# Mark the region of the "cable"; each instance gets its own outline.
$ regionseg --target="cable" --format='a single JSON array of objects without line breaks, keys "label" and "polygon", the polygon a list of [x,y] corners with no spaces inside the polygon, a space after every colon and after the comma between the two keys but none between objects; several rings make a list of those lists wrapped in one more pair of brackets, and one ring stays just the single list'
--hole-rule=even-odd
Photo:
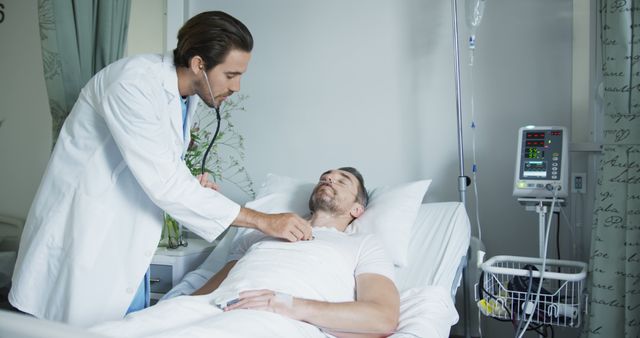
[{"label": "cable", "polygon": [[[547,327],[552,328],[552,326],[548,324],[540,324],[537,326],[533,326],[532,324],[531,328],[527,329],[527,331],[534,331],[538,333],[540,335],[544,337],[546,337],[548,336],[546,330]],[[545,331],[544,332],[540,331],[540,328],[544,328]],[[552,333],[552,338],[553,336],[553,329],[551,329]]]},{"label": "cable", "polygon": [[553,212],[552,215],[555,214],[556,216],[556,227],[557,225],[556,234],[556,241],[557,259],[559,260],[561,259],[560,240],[560,212],[556,212],[552,211]]},{"label": "cable", "polygon": [[481,338],[483,337],[482,322],[482,311],[478,311],[477,313],[478,317],[478,328],[479,338]]},{"label": "cable", "polygon": [[[560,212],[553,212],[552,215],[555,214],[556,216],[556,227],[557,225],[556,232],[556,241],[557,259],[559,260],[561,259],[560,240]],[[562,283],[560,279],[557,280],[557,285],[558,289],[559,289]],[[557,268],[557,272],[560,273],[562,268],[560,264],[558,264]]]},{"label": "cable", "polygon": [[[533,266],[529,266],[528,271],[529,269],[529,280],[525,297],[523,305],[527,306],[527,304],[528,304],[532,286],[533,282]],[[519,320],[518,328],[516,330],[516,337],[521,328],[523,321],[523,320]],[[526,315],[526,311],[527,310],[523,309],[525,315]],[[523,317],[524,320],[524,316]]]},{"label": "cable", "polygon": [[[545,237],[545,241],[543,249],[542,266],[540,270],[540,277],[539,284],[537,289],[536,296],[533,308],[536,309],[538,305],[543,282],[544,278],[544,273],[546,268],[547,252],[548,246],[548,242],[552,217],[549,217],[547,224],[546,232]],[[552,202],[550,208],[551,213],[553,212],[557,198],[558,186],[553,186],[554,192]],[[526,329],[529,325],[533,316],[529,316],[524,328],[525,328],[516,338],[521,338],[526,331]]]}]

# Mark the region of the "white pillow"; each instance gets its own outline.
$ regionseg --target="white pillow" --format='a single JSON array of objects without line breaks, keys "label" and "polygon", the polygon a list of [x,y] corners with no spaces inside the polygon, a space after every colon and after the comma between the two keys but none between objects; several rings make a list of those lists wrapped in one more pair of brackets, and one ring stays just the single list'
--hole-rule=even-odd
[{"label": "white pillow", "polygon": [[[354,223],[355,230],[367,233],[375,233],[396,265],[405,267],[407,260],[407,253],[411,228],[416,218],[424,196],[432,180],[422,180],[395,186],[389,186],[371,189],[369,203],[364,213]],[[302,215],[309,215],[308,199],[316,183],[273,174],[269,174],[257,195],[256,199],[245,206],[256,210],[269,213],[292,212]]]},{"label": "white pillow", "polygon": [[317,182],[311,182],[289,177],[268,173],[265,181],[261,186],[256,196],[256,200],[267,195],[278,193],[294,194],[296,198],[299,197],[308,201],[310,195],[316,183]]},{"label": "white pillow", "polygon": [[432,180],[422,180],[395,186],[389,186],[373,189],[370,193],[369,203],[364,213],[352,223],[357,231],[367,233],[375,233],[393,259],[394,265],[406,267],[411,228],[415,221],[424,196]]}]

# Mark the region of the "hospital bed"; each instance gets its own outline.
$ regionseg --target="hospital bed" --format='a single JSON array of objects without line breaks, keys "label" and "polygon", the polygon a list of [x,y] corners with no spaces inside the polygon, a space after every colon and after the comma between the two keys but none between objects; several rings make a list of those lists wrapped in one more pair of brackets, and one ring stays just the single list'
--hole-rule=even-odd
[{"label": "hospital bed", "polygon": [[[422,204],[410,232],[410,241],[408,247],[407,265],[397,269],[396,279],[401,295],[401,309],[400,322],[396,333],[390,336],[394,338],[415,337],[448,337],[451,326],[459,319],[452,300],[460,281],[470,238],[470,225],[463,204],[455,202]],[[100,336],[71,326],[37,319],[5,311],[0,311],[0,337],[100,337]],[[199,287],[216,269],[211,267],[222,266],[232,241],[236,235],[233,231],[229,231],[207,260],[196,270],[186,275],[182,282],[167,294],[167,298],[186,293]]]}]

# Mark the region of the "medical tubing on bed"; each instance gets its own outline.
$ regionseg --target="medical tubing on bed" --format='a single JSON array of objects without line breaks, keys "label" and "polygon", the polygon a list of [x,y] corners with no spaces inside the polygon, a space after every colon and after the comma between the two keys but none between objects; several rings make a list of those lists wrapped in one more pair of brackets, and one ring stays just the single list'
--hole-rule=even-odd
[{"label": "medical tubing on bed", "polygon": [[[539,284],[537,290],[534,304],[532,309],[537,309],[538,305],[543,282],[546,265],[547,256],[548,242],[552,217],[550,216],[547,224],[545,237],[545,241],[543,249],[542,266],[540,270]],[[552,214],[555,204],[557,200],[557,194],[559,187],[553,185],[554,193],[552,201],[550,208],[550,213]],[[521,338],[523,336],[533,317],[533,315],[530,315],[523,329],[517,337],[517,338]]]},{"label": "medical tubing on bed", "polygon": [[[203,156],[201,168],[201,174],[204,174],[206,169],[206,161],[209,153],[216,139],[219,132],[221,122],[220,107],[214,107],[215,112],[216,112],[217,125],[212,139]],[[215,177],[213,174],[212,176],[215,182]]]}]

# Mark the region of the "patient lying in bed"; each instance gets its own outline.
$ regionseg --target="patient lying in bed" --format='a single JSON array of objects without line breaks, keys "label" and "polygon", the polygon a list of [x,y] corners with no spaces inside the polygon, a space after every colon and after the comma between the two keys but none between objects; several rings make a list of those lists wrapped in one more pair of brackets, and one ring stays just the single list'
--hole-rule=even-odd
[{"label": "patient lying in bed", "polygon": [[159,336],[272,337],[325,337],[329,335],[344,337],[386,336],[396,329],[399,313],[399,296],[393,281],[393,265],[379,242],[371,235],[352,233],[348,227],[352,220],[361,215],[367,202],[367,195],[361,175],[354,168],[343,168],[324,172],[312,193],[309,203],[312,213],[311,222],[314,227],[312,240],[291,243],[268,237],[258,232],[249,233],[240,239],[238,244],[232,251],[229,263],[192,296],[183,296],[170,299],[148,309],[128,315],[124,320],[97,325],[92,330],[103,334],[117,336]]}]

